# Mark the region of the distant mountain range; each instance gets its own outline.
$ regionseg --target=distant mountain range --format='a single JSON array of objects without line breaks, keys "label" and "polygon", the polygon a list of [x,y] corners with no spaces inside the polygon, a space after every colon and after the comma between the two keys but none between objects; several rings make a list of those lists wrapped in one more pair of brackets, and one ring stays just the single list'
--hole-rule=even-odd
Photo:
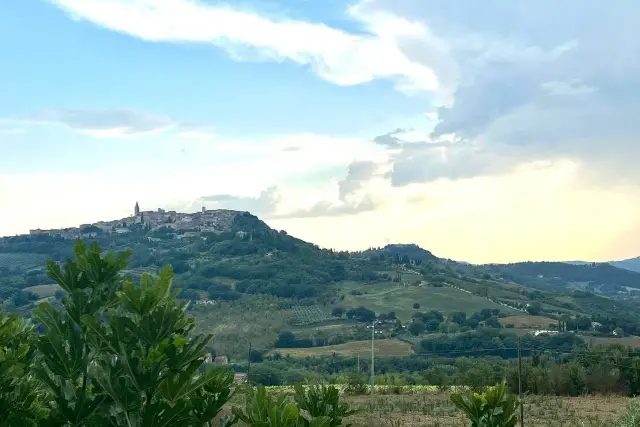
[{"label": "distant mountain range", "polygon": [[[626,260],[612,261],[606,262],[606,263],[622,269],[638,272],[640,272],[640,257],[634,257],[636,258],[624,259]],[[566,263],[575,265],[579,265],[592,264],[592,262],[580,261],[567,261]]]}]

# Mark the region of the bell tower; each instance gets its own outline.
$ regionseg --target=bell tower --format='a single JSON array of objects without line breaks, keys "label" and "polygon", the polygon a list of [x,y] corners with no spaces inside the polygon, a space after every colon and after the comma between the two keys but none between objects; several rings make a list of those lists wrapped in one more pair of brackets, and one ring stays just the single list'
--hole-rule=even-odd
[{"label": "bell tower", "polygon": [[136,202],[134,209],[134,216],[137,218],[140,214],[140,210],[138,202]]}]

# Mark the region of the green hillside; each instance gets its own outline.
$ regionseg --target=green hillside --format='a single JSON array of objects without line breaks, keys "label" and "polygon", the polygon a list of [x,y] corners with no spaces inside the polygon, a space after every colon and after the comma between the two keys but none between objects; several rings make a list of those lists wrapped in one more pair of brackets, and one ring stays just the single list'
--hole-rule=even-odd
[{"label": "green hillside", "polygon": [[[96,240],[104,250],[133,250],[126,274],[136,277],[170,263],[175,270],[175,285],[181,289],[180,297],[192,301],[190,310],[197,316],[199,328],[214,335],[214,347],[218,352],[245,357],[249,343],[265,351],[280,345],[307,348],[367,339],[370,333],[366,328],[374,318],[382,324],[377,331],[381,338],[397,338],[417,343],[429,334],[467,332],[483,327],[504,328],[510,325],[497,319],[509,316],[542,315],[571,331],[573,327],[598,337],[611,338],[614,330],[627,335],[640,335],[640,314],[634,301],[614,300],[587,290],[588,284],[595,283],[600,287],[622,286],[633,287],[638,284],[639,273],[609,267],[575,266],[558,263],[526,263],[507,265],[476,266],[440,259],[416,245],[390,245],[384,248],[352,253],[327,250],[271,228],[250,213],[237,212],[225,229],[215,231],[177,230],[167,226],[151,228],[136,224],[129,225],[126,233],[105,232],[90,226],[91,236],[84,240]],[[44,261],[48,258],[59,261],[71,256],[74,240],[53,235],[12,236],[0,240],[0,300],[4,311],[19,311],[27,315],[32,307],[43,299],[62,297],[46,274]],[[284,332],[293,334],[286,343],[278,342]],[[592,327],[592,321],[597,321],[601,326]],[[582,289],[575,283],[587,283]]]}]

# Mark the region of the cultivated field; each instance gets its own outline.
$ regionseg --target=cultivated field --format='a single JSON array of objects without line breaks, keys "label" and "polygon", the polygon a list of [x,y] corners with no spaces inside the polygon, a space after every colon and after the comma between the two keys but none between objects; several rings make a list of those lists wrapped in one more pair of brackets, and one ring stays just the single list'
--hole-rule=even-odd
[{"label": "cultivated field", "polygon": [[[469,426],[469,422],[451,402],[449,392],[424,391],[400,395],[388,394],[364,395],[358,396],[344,395],[343,399],[353,408],[360,409],[360,413],[346,419],[344,424],[351,424],[355,427],[457,427]],[[637,406],[640,402],[625,397],[613,396],[561,397],[551,396],[524,396],[524,426],[529,427],[602,427],[613,423],[618,420],[632,402]],[[270,392],[292,394],[292,387],[269,387]],[[243,393],[239,393],[231,400],[233,405],[242,406],[244,401]],[[228,415],[231,411],[228,404],[223,412]]]},{"label": "cultivated field", "polygon": [[[336,354],[342,356],[371,355],[371,341],[354,341],[342,344],[321,347],[305,348],[280,348],[269,351],[269,354],[278,353],[282,355],[290,355],[294,357],[320,356],[324,356]],[[381,356],[406,356],[414,353],[412,347],[409,343],[396,339],[382,339],[375,341],[374,350],[376,355]]]},{"label": "cultivated field", "polygon": [[31,292],[37,295],[41,298],[46,298],[54,296],[56,291],[61,288],[56,284],[50,284],[48,285],[38,285],[24,288],[25,291]]},{"label": "cultivated field", "polygon": [[322,308],[316,305],[310,306],[294,306],[292,309],[292,315],[291,324],[295,326],[303,326],[336,319]]},{"label": "cultivated field", "polygon": [[638,348],[640,347],[640,337],[634,336],[623,337],[619,338],[613,337],[593,337],[582,335],[582,337],[585,341],[594,345],[601,345],[616,344]]},{"label": "cultivated field", "polygon": [[[460,411],[455,408],[451,402],[448,393],[425,393],[421,394],[347,397],[347,401],[356,407],[360,408],[364,411],[350,419],[354,426],[381,427],[413,427],[422,426],[445,427],[461,427],[469,424]],[[616,420],[625,410],[630,400],[629,398],[612,396],[602,397],[567,397],[527,396],[524,400],[524,425],[528,427],[569,427],[584,426],[595,427]]]},{"label": "cultivated field", "polygon": [[0,253],[0,267],[19,267],[23,269],[29,269],[43,267],[47,258],[46,256],[38,254],[20,253]]},{"label": "cultivated field", "polygon": [[[403,322],[410,320],[414,311],[413,304],[419,302],[421,311],[438,310],[446,314],[455,311],[462,311],[470,313],[486,308],[498,308],[504,312],[510,312],[507,308],[476,295],[451,287],[409,286],[394,284],[361,285],[345,288],[345,299],[338,305],[346,307],[364,306],[378,313],[394,311]],[[351,295],[352,290],[358,290],[362,295]]]},{"label": "cultivated field", "polygon": [[558,322],[556,320],[543,316],[522,315],[518,316],[508,316],[500,319],[500,322],[503,326],[509,324],[513,324],[515,328],[530,329],[547,329],[549,326],[549,324],[555,324]]}]

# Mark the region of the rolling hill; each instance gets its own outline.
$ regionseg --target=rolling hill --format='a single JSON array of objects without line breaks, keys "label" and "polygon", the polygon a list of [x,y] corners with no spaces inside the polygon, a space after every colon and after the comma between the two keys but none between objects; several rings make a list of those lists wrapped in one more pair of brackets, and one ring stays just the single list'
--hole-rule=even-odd
[{"label": "rolling hill", "polygon": [[640,272],[640,257],[634,257],[636,258],[632,258],[618,261],[614,261],[608,262],[612,265],[616,267],[633,271]]},{"label": "rolling hill", "polygon": [[[563,263],[526,263],[478,266],[441,259],[419,246],[394,244],[353,253],[328,250],[273,229],[249,212],[225,211],[205,211],[196,214],[144,213],[144,221],[130,218],[68,230],[56,230],[0,239],[0,299],[3,310],[27,313],[41,300],[62,297],[45,274],[44,259],[49,258],[59,261],[69,257],[76,237],[96,241],[106,250],[133,250],[130,265],[126,273],[134,277],[146,272],[152,273],[162,266],[171,263],[176,274],[175,283],[181,290],[181,297],[192,301],[191,309],[197,317],[201,329],[213,334],[216,348],[228,354],[245,354],[250,341],[255,348],[270,349],[282,331],[294,331],[303,344],[339,345],[345,342],[367,339],[369,333],[364,326],[373,318],[384,319],[386,327],[380,329],[381,338],[415,339],[399,326],[420,320],[427,327],[447,331],[483,326],[493,316],[526,316],[530,312],[556,321],[563,318],[598,320],[603,325],[600,334],[609,337],[614,328],[621,327],[629,334],[640,335],[640,318],[635,301],[612,300],[614,289],[640,288],[640,274],[608,265],[580,266]],[[452,328],[451,318],[462,319]]]}]

